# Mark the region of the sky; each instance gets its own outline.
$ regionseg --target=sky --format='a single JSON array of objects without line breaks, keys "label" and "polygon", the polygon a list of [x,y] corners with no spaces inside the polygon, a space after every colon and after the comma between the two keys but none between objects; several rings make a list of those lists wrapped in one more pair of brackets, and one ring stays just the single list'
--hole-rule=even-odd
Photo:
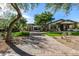
[{"label": "sky", "polygon": [[[67,16],[63,11],[60,11],[56,12],[52,18],[55,18],[55,20],[64,19],[68,19],[79,22],[79,9],[75,7],[71,7],[73,8]],[[34,23],[34,16],[37,14],[39,14],[45,11],[45,4],[43,3],[41,3],[38,7],[32,10],[30,10],[27,12],[23,13],[23,15],[26,19],[27,17],[27,23]],[[53,13],[52,10],[51,13]]]},{"label": "sky", "polygon": [[[56,19],[55,20],[59,20],[59,19],[68,19],[79,22],[79,8],[73,6],[72,9],[68,15],[66,15],[63,11],[58,11],[54,14],[54,16],[51,17]],[[40,3],[40,5],[37,7],[35,9],[29,10],[25,12],[22,12],[22,14],[26,19],[27,20],[27,23],[34,23],[34,17],[36,14],[39,14],[47,10],[45,10],[45,3]],[[7,9],[5,7],[2,9],[2,11],[0,10],[0,14],[3,14],[2,11],[7,11],[8,12],[9,10]],[[0,4],[0,7],[2,6],[3,7],[3,6],[6,6],[6,4]],[[53,14],[53,11],[50,11]],[[7,11],[8,10],[8,11]],[[10,10],[11,11],[11,10]],[[12,11],[13,12],[13,11]]]}]

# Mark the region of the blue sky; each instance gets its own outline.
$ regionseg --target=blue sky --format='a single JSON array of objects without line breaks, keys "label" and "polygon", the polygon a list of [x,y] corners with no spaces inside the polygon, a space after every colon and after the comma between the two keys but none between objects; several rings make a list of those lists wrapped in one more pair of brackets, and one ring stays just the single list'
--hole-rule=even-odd
[{"label": "blue sky", "polygon": [[[69,14],[68,13],[68,17],[63,11],[60,11],[56,12],[54,16],[52,17],[55,18],[55,20],[64,19],[68,19],[72,20],[77,21],[79,22],[79,9],[74,7],[73,8]],[[23,13],[24,17],[26,17],[29,24],[30,23],[34,23],[34,16],[37,14],[41,13],[45,11],[45,4],[43,3],[41,3],[38,7],[32,10],[30,10],[27,12]],[[51,13],[53,13],[52,10]]]}]

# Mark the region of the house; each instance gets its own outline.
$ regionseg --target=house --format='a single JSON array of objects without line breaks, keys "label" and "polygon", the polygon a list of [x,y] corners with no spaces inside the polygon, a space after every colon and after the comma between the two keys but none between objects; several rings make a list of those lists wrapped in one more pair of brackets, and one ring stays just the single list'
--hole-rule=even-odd
[{"label": "house", "polygon": [[70,29],[72,29],[79,28],[79,22],[74,21],[70,20],[65,20],[62,19],[55,21],[49,24],[49,31],[66,31]]},{"label": "house", "polygon": [[41,30],[41,26],[33,24],[28,24],[27,26],[27,30],[30,31],[40,31]]},{"label": "house", "polygon": [[[70,29],[72,29],[79,28],[79,22],[74,21],[70,20],[66,20],[60,19],[61,20],[57,20],[52,22],[48,24],[47,28],[48,26],[47,30],[48,28],[48,31],[66,31]],[[32,24],[28,24],[28,31],[41,31],[41,29],[42,27],[38,25]]]}]

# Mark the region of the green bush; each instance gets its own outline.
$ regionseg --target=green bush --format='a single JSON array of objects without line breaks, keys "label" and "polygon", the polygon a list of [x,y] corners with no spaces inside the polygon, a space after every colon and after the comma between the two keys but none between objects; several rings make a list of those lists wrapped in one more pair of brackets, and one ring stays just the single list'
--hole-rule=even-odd
[{"label": "green bush", "polygon": [[16,37],[21,36],[29,36],[31,34],[28,32],[13,32],[12,35]]},{"label": "green bush", "polygon": [[46,32],[51,34],[53,33],[54,34],[63,34],[60,32]]},{"label": "green bush", "polygon": [[72,32],[71,35],[79,36],[79,32]]}]

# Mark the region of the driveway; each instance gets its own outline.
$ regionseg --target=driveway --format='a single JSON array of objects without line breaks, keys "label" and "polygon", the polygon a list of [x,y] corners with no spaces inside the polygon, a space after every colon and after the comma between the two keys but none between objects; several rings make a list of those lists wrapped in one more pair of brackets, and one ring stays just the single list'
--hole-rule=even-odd
[{"label": "driveway", "polygon": [[[66,46],[63,44],[54,39],[54,38],[47,36],[42,35],[43,32],[31,32],[31,38],[30,36],[31,44],[28,44],[24,45],[24,47],[20,45],[18,45],[18,47],[27,52],[30,54],[34,55],[38,55],[39,57],[39,55],[44,56],[55,56],[53,55],[57,56],[61,56],[59,55],[64,56],[72,56],[79,55],[79,51],[76,50]],[[27,46],[26,47],[26,45],[27,45]]]},{"label": "driveway", "polygon": [[63,44],[57,41],[53,38],[48,36],[45,36],[45,37],[48,41],[50,43],[46,44],[51,48],[48,49],[52,51],[53,49],[55,51],[56,55],[61,55],[59,54],[65,55],[69,55],[67,56],[72,55],[70,56],[75,55],[79,55],[79,51],[66,46]]},{"label": "driveway", "polygon": [[[31,34],[29,38],[30,39],[24,39],[26,40],[26,44],[19,44],[15,46],[20,49],[26,53],[37,56],[73,56],[78,55],[79,57],[79,51],[71,48],[67,46],[66,46],[63,44],[59,42],[55,39],[46,35],[43,35],[41,34],[45,32],[31,32]],[[13,54],[15,55],[19,55],[18,54],[14,52]],[[8,55],[9,55],[9,54],[8,53]]]}]

